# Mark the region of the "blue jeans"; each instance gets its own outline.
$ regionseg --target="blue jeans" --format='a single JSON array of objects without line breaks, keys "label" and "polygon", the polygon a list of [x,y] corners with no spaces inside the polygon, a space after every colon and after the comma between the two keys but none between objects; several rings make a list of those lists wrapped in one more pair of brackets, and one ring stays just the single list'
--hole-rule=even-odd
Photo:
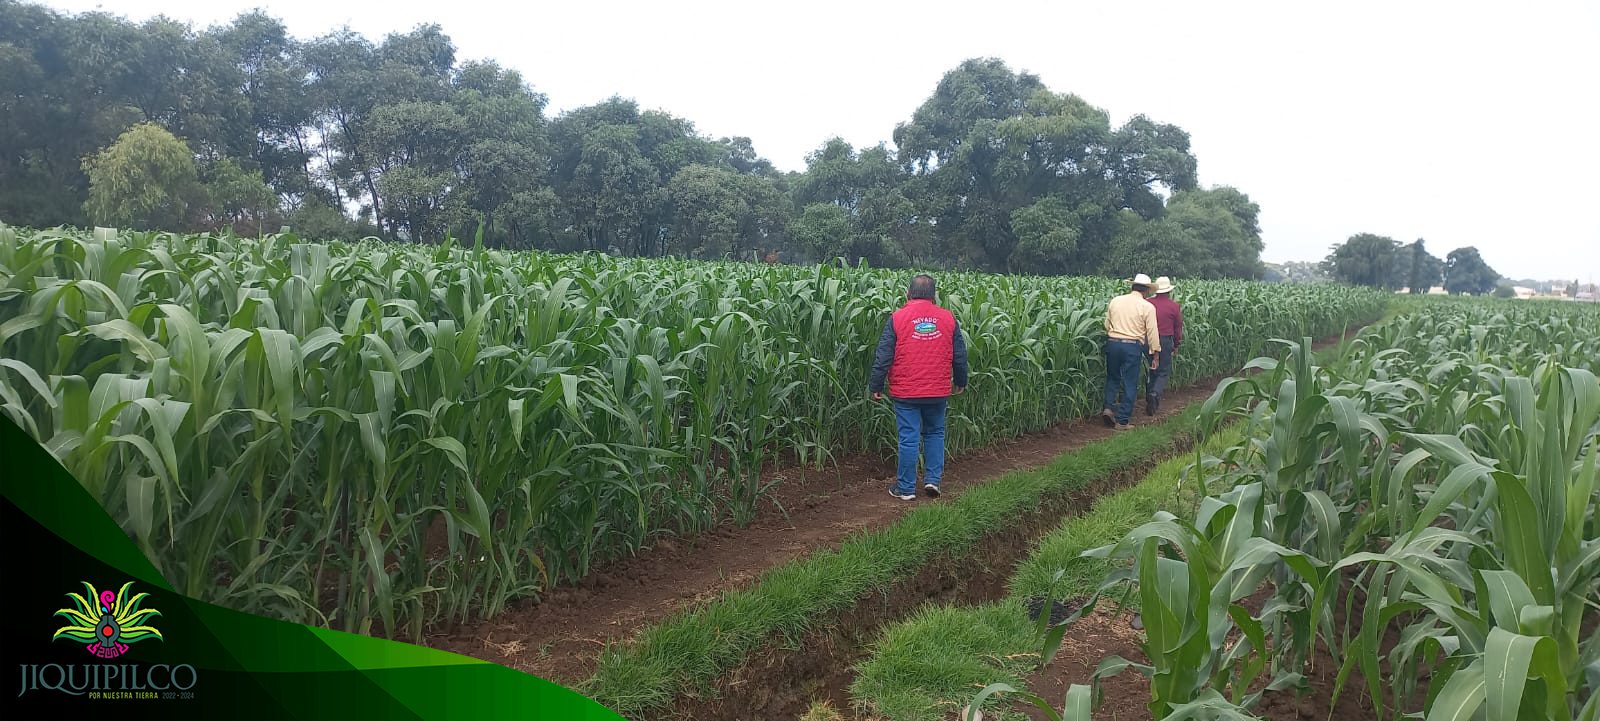
[{"label": "blue jeans", "polygon": [[1113,410],[1114,419],[1117,424],[1128,424],[1131,416],[1141,370],[1144,364],[1145,348],[1142,343],[1124,342],[1108,340],[1105,347],[1107,374],[1105,388],[1105,407]]},{"label": "blue jeans", "polygon": [[896,492],[903,495],[915,494],[919,459],[919,441],[925,468],[925,483],[939,486],[944,466],[945,422],[948,399],[940,398],[909,402],[897,400],[893,404],[898,428],[898,463]]}]

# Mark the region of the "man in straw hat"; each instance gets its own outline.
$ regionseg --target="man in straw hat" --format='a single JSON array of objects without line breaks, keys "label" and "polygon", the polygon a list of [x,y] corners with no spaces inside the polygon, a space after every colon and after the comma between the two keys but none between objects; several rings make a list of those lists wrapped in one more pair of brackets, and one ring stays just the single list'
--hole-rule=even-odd
[{"label": "man in straw hat", "polygon": [[1130,421],[1141,368],[1148,355],[1151,369],[1158,368],[1161,345],[1155,308],[1147,301],[1153,283],[1148,276],[1141,273],[1130,279],[1131,291],[1110,300],[1105,322],[1107,337],[1105,349],[1107,374],[1103,418],[1107,425],[1120,430],[1131,429]]},{"label": "man in straw hat", "polygon": [[1147,301],[1155,308],[1160,346],[1155,365],[1151,365],[1146,386],[1146,413],[1150,416],[1156,415],[1172,368],[1174,355],[1182,341],[1182,309],[1170,296],[1175,287],[1167,276],[1162,276],[1155,280],[1153,296]]}]

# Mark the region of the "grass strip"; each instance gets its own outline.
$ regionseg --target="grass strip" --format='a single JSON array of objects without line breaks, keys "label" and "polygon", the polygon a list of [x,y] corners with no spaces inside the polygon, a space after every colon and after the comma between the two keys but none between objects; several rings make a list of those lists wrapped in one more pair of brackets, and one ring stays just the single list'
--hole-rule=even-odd
[{"label": "grass strip", "polygon": [[1159,423],[1140,427],[1062,455],[1043,468],[1008,473],[944,503],[921,506],[886,528],[862,532],[835,549],[820,551],[765,572],[755,584],[680,613],[646,629],[631,642],[610,644],[602,653],[595,674],[580,687],[584,693],[627,717],[646,719],[681,695],[713,693],[714,681],[758,651],[777,643],[793,649],[810,630],[826,624],[870,593],[910,577],[938,558],[968,554],[989,534],[1039,506],[1043,497],[1082,489],[1103,478],[1140,467],[1152,457],[1165,456],[1198,431],[1198,403]]},{"label": "grass strip", "polygon": [[[1038,638],[1024,600],[1051,592],[1056,600],[1093,593],[1111,569],[1108,560],[1079,558],[1084,551],[1118,541],[1161,509],[1187,516],[1198,484],[1181,482],[1197,458],[1186,454],[1162,462],[1134,486],[1098,498],[1089,512],[1067,518],[1043,540],[1013,574],[1005,600],[972,606],[926,605],[908,619],[884,630],[871,658],[859,666],[850,696],[871,717],[899,721],[942,721],[966,704],[978,690],[991,683],[1004,682],[1020,688],[1037,660]],[[1243,427],[1235,423],[1213,435],[1199,452],[1220,452],[1242,440]],[[1056,571],[1066,571],[1059,581],[1053,580]]]}]

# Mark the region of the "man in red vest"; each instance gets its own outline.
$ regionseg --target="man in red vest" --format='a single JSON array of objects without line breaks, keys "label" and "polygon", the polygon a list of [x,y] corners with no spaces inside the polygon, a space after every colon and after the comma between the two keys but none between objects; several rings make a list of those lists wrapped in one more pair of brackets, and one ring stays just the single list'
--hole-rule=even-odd
[{"label": "man in red vest", "polygon": [[868,387],[874,400],[881,400],[886,391],[893,400],[898,429],[898,460],[897,483],[889,492],[900,500],[914,501],[920,448],[925,468],[924,491],[929,497],[938,497],[944,462],[945,420],[950,395],[963,393],[968,379],[967,355],[963,337],[952,313],[935,304],[935,280],[929,275],[917,275],[912,279],[907,295],[908,301],[889,317],[879,341]]}]

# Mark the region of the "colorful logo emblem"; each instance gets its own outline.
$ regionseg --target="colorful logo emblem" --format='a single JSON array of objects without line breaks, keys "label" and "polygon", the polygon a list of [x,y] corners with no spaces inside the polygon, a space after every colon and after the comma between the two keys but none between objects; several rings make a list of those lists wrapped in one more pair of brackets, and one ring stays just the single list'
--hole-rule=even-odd
[{"label": "colorful logo emblem", "polygon": [[933,340],[942,337],[942,333],[939,329],[936,318],[932,317],[922,317],[920,318],[914,318],[912,322],[912,338],[920,341]]},{"label": "colorful logo emblem", "polygon": [[154,638],[164,640],[160,631],[149,625],[149,620],[161,614],[153,608],[140,608],[149,593],[130,594],[131,582],[126,583],[118,593],[108,590],[97,592],[93,586],[84,581],[87,595],[67,594],[75,603],[76,609],[59,609],[54,615],[63,617],[76,624],[62,627],[55,632],[51,640],[68,639],[86,643],[87,651],[100,659],[113,659],[127,652],[130,644]]}]

